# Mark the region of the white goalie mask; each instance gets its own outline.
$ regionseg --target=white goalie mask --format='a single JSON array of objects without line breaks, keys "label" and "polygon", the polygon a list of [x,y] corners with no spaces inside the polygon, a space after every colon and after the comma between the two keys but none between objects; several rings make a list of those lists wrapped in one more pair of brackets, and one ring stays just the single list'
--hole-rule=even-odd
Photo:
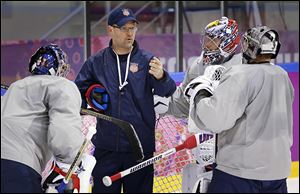
[{"label": "white goalie mask", "polygon": [[250,59],[256,59],[257,55],[264,54],[271,54],[272,59],[276,58],[277,55],[280,49],[279,35],[276,31],[271,29],[266,26],[258,26],[260,27],[255,27],[247,30],[247,31],[243,36],[242,41],[243,61],[244,63],[248,63]]}]

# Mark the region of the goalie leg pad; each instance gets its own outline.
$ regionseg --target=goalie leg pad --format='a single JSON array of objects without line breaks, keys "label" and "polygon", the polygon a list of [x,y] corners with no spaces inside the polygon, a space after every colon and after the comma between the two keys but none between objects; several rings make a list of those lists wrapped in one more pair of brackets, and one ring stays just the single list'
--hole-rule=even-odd
[{"label": "goalie leg pad", "polygon": [[183,168],[182,187],[182,192],[185,193],[195,193],[197,192],[204,193],[208,190],[207,189],[212,177],[212,171],[206,172],[205,167],[204,167],[201,165],[194,163],[188,165]]},{"label": "goalie leg pad", "polygon": [[78,174],[78,175],[80,182],[80,193],[90,193],[91,191],[91,186],[92,172],[96,164],[96,160],[94,156],[90,155],[83,155],[84,158],[82,160],[82,167],[84,170],[84,171]]}]

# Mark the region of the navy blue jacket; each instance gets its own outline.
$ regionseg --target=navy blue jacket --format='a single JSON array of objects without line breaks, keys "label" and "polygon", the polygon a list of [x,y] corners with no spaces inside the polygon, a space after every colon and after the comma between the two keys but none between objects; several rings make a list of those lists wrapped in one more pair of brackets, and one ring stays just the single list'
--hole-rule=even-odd
[{"label": "navy blue jacket", "polygon": [[[84,94],[87,89],[91,84],[100,83],[106,88],[110,98],[109,104],[105,114],[118,118],[131,123],[134,127],[140,140],[145,153],[150,153],[155,151],[155,117],[153,97],[154,94],[167,97],[171,96],[176,91],[176,84],[165,70],[163,79],[157,80],[148,72],[150,67],[148,62],[153,58],[153,54],[140,49],[136,41],[133,43],[134,47],[131,54],[130,63],[134,63],[138,65],[138,71],[134,73],[131,71],[128,72],[128,84],[119,92],[119,83],[116,54],[112,50],[110,40],[110,46],[100,51],[91,57],[85,62],[76,78],[75,82],[79,89],[83,100],[83,107],[86,107],[86,102]],[[132,152],[127,138],[120,128],[110,122],[99,119],[97,121],[97,132],[93,139],[93,143],[97,148],[120,152]],[[120,60],[122,83],[124,80],[126,67],[127,57],[121,57]]]}]

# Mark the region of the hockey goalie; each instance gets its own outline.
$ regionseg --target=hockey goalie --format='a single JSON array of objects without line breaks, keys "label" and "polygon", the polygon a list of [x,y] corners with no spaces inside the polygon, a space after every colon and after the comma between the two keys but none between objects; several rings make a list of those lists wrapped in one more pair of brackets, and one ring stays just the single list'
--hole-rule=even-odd
[{"label": "hockey goalie", "polygon": [[[240,38],[238,34],[238,25],[235,21],[226,17],[221,17],[221,18],[210,23],[205,28],[202,41],[202,53],[188,69],[183,81],[177,88],[174,94],[170,97],[167,110],[163,114],[169,114],[181,118],[189,118],[190,103],[189,102],[192,97],[193,91],[199,91],[211,93],[218,84],[219,77],[226,68],[243,63],[242,62],[242,55],[236,53]],[[195,148],[192,152],[197,162],[186,166],[183,170],[182,191],[185,192],[205,192],[212,175],[210,169],[215,159],[216,145],[216,137]],[[201,133],[206,134],[210,132],[205,131],[205,132],[195,126],[195,124],[190,117],[188,120],[188,130],[192,133]],[[206,88],[202,87],[206,84]],[[165,101],[165,98],[160,100]]]},{"label": "hockey goalie", "polygon": [[[216,148],[216,136],[218,135],[199,129],[191,118],[189,116],[188,121],[188,131],[192,133],[207,134],[213,135],[213,138],[203,143],[191,151],[196,159],[196,163],[189,164],[183,168],[182,188],[183,192],[194,193],[205,193],[211,180],[212,176],[212,171],[215,160]],[[215,65],[209,66],[205,69],[204,75],[198,77],[191,81],[187,86],[184,93],[191,106],[193,106],[193,99],[195,98],[195,94],[200,92],[204,92],[212,94],[215,87],[217,87],[222,73],[225,71],[225,67],[220,65]]]},{"label": "hockey goalie", "polygon": [[[96,163],[96,159],[93,155],[95,148],[93,144],[90,140],[96,132],[96,123],[97,121],[95,117],[88,115],[82,115],[82,131],[88,141],[87,144],[82,151],[83,155],[81,161],[78,166],[75,167],[74,171],[63,192],[76,193],[92,193],[93,182],[92,171]],[[70,165],[64,164],[58,161],[53,158],[49,163],[49,169],[45,170],[44,179],[43,177],[42,183],[44,191],[48,193],[62,192],[58,190],[61,183],[66,176],[67,172],[70,168]],[[105,89],[102,85],[98,84],[92,84],[87,90],[85,96],[88,103],[88,106],[96,111],[104,111],[108,105],[109,97]]]},{"label": "hockey goalie", "polygon": [[[60,47],[54,44],[50,44],[39,48],[31,57],[29,63],[29,71],[31,75],[25,78],[12,83],[1,100],[1,192],[18,193],[22,192],[27,193],[40,193],[44,191],[54,191],[57,189],[56,185],[61,183],[65,176],[65,173],[74,171],[69,181],[67,186],[63,191],[81,192],[84,187],[81,182],[85,177],[89,177],[95,163],[93,156],[84,155],[83,157],[76,157],[77,151],[81,156],[84,150],[79,151],[82,146],[86,141],[81,129],[81,118],[80,113],[81,99],[80,94],[75,84],[65,78],[70,67],[67,63],[67,57]],[[55,158],[51,166],[51,170],[41,187],[42,172],[51,157]],[[80,163],[79,167],[70,165],[75,164]]]},{"label": "hockey goalie", "polygon": [[[192,150],[192,154],[196,160],[196,163],[191,163],[185,166],[182,171],[182,191],[185,193],[205,193],[210,182],[212,177],[212,171],[215,160],[216,148],[216,136],[218,135],[200,129],[197,127],[191,118],[188,118],[188,131],[193,134],[199,134],[200,138],[206,135],[214,136],[211,139],[204,141],[200,139],[199,142],[204,142]],[[184,92],[187,101],[193,106],[192,102],[193,102],[194,94],[198,93],[198,91],[205,92],[212,94],[213,90],[217,87],[222,73],[225,71],[225,67],[220,65],[214,65],[212,66],[208,66],[205,70],[204,75],[198,77],[192,80],[187,86]],[[156,96],[154,100],[156,113],[162,116],[166,114],[168,110],[168,106],[170,98],[164,98]]]}]

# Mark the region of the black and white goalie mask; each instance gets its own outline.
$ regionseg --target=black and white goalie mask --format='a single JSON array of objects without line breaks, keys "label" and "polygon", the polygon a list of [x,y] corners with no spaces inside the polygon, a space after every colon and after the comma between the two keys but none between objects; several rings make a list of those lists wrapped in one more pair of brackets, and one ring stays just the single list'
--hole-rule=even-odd
[{"label": "black and white goalie mask", "polygon": [[262,54],[271,54],[272,59],[276,58],[277,55],[280,49],[279,35],[276,31],[271,29],[266,26],[258,26],[260,27],[255,27],[247,30],[247,32],[243,35],[242,42],[243,59],[243,63],[249,63],[249,60],[254,59],[256,59],[258,55]]}]

